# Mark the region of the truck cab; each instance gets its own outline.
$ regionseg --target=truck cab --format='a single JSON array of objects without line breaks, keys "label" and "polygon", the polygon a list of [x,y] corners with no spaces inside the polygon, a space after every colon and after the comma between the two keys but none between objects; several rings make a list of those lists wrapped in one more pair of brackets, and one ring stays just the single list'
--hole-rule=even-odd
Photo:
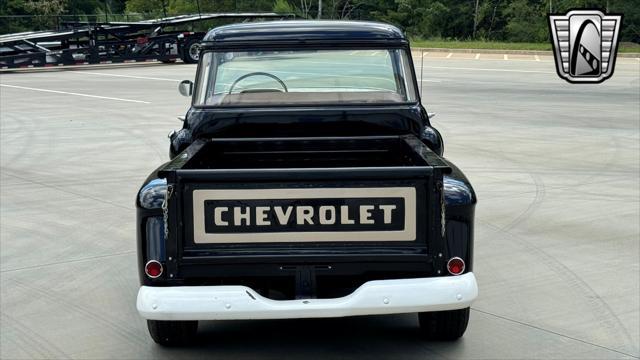
[{"label": "truck cab", "polygon": [[275,319],[331,317],[404,313],[417,313],[424,338],[454,340],[463,335],[469,319],[469,308],[478,292],[473,266],[473,222],[476,197],[470,182],[455,165],[443,157],[444,144],[422,104],[408,41],[399,29],[383,23],[334,21],[280,21],[229,25],[213,29],[203,38],[195,82],[182,81],[179,92],[193,98],[181,129],[170,136],[170,161],[160,166],[146,180],[137,195],[138,259],[140,286],[136,308],[147,321],[151,337],[161,345],[184,344],[194,337],[199,320]]}]

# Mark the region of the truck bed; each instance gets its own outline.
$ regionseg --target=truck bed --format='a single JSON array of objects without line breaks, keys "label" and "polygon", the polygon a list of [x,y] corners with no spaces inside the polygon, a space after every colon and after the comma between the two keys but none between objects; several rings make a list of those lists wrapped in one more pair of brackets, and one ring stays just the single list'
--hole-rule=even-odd
[{"label": "truck bed", "polygon": [[167,179],[171,195],[167,208],[168,229],[177,229],[168,233],[166,255],[178,261],[168,263],[167,268],[177,281],[195,281],[199,278],[236,277],[261,275],[270,280],[296,275],[300,266],[321,269],[326,276],[352,274],[355,282],[394,275],[385,269],[397,269],[397,276],[425,276],[430,273],[431,260],[444,246],[442,226],[442,178],[450,169],[444,161],[414,136],[385,136],[381,137],[230,139],[198,140],[158,171],[158,175]]},{"label": "truck bed", "polygon": [[213,141],[206,143],[190,161],[184,164],[183,169],[230,169],[251,168],[255,169],[276,168],[293,168],[334,167],[338,168],[351,167],[386,167],[409,166],[427,166],[425,159],[418,157],[408,144],[399,138],[366,139],[365,140],[352,139],[303,139],[287,140]]},{"label": "truck bed", "polygon": [[[160,177],[174,176],[179,172],[184,175],[195,174],[208,170],[239,170],[256,171],[269,169],[287,171],[306,168],[305,172],[313,172],[313,170],[337,168],[369,169],[400,168],[431,172],[435,167],[446,172],[450,170],[440,157],[427,148],[423,143],[413,136],[400,136],[317,138],[258,138],[197,140],[183,152],[162,168],[159,173]],[[212,176],[215,172],[209,172]]]}]

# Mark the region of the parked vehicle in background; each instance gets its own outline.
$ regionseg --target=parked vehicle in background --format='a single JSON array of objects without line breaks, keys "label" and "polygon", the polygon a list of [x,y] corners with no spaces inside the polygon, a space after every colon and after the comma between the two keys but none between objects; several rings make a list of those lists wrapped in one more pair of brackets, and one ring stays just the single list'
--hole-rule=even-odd
[{"label": "parked vehicle in background", "polygon": [[186,63],[194,63],[198,62],[199,44],[206,32],[193,31],[193,24],[205,21],[227,19],[284,19],[292,16],[286,14],[266,13],[211,13],[185,15],[133,22],[95,22],[91,23],[71,22],[63,23],[63,28],[58,30],[29,32],[0,35],[0,69],[7,69],[129,62],[148,61],[174,62],[179,59]]}]

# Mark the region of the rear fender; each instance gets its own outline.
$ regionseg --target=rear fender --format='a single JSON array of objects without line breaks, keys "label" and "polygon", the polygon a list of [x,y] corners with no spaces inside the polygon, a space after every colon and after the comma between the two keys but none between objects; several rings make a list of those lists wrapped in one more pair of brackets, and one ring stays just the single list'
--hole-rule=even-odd
[{"label": "rear fender", "polygon": [[[158,178],[156,169],[146,180],[138,192],[136,199],[137,255],[139,279],[141,284],[146,285],[156,284],[163,280],[160,278],[153,280],[148,278],[144,272],[144,267],[147,261],[149,245],[147,233],[148,229],[147,224],[150,218],[159,218],[163,217],[162,206],[165,197],[167,186],[166,179]],[[162,249],[154,249],[155,254]],[[156,236],[160,229],[155,229]]]},{"label": "rear fender", "polygon": [[443,180],[446,211],[446,238],[447,244],[445,258],[449,259],[456,256],[461,258],[465,261],[466,267],[465,273],[472,271],[473,259],[474,233],[474,220],[475,206],[477,202],[477,198],[474,190],[466,176],[451,162],[447,161],[452,170],[451,174],[445,175]]}]

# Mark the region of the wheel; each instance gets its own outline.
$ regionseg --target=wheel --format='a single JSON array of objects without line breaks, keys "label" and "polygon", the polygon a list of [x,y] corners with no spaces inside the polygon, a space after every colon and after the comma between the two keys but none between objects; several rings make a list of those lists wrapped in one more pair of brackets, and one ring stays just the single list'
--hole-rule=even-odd
[{"label": "wheel", "polygon": [[184,62],[190,64],[197,63],[199,59],[200,49],[200,39],[195,38],[191,38],[183,44],[182,52],[181,57]]},{"label": "wheel", "polygon": [[196,321],[169,321],[147,320],[147,324],[150,336],[157,343],[164,346],[176,346],[185,345],[193,341],[197,332],[198,322]]},{"label": "wheel", "polygon": [[445,311],[435,312],[427,312],[419,313],[419,322],[421,330],[427,339],[436,340],[452,341],[461,337],[466,330],[469,320],[470,307],[465,309]]}]

